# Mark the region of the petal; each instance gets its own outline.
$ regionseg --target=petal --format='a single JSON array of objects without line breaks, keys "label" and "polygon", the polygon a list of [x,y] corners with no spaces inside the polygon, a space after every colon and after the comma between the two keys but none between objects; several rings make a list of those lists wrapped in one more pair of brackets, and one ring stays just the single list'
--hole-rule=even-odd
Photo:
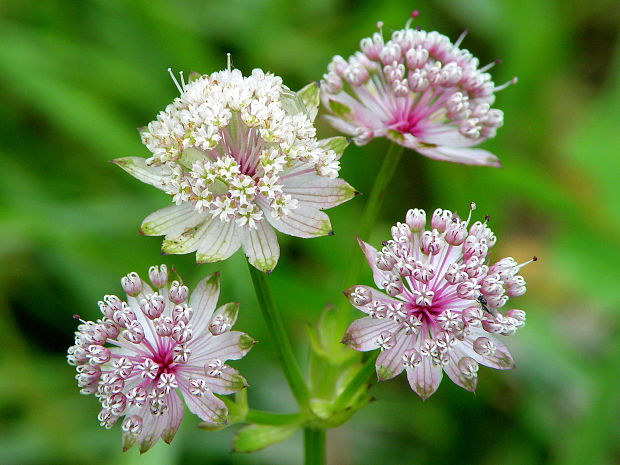
[{"label": "petal", "polygon": [[170,444],[177,432],[183,417],[184,411],[182,403],[175,390],[168,395],[168,404],[167,421],[164,430],[161,435],[161,437],[166,443]]},{"label": "petal", "polygon": [[279,231],[285,234],[303,238],[309,238],[333,234],[333,232],[330,221],[327,215],[318,209],[308,205],[300,204],[287,215],[283,215],[280,219],[275,219],[269,214],[265,215],[268,221]]},{"label": "petal", "polygon": [[339,160],[343,152],[349,145],[349,138],[342,136],[336,136],[329,138],[318,140],[318,145],[325,150],[331,150],[335,152]]},{"label": "petal", "polygon": [[206,330],[207,326],[210,321],[218,300],[220,292],[220,277],[219,273],[213,273],[202,280],[197,284],[189,298],[189,307],[193,309],[194,313],[191,320],[193,331],[196,338]]},{"label": "petal", "polygon": [[205,215],[197,212],[190,203],[181,205],[172,205],[156,211],[145,218],[142,223],[140,229],[141,233],[148,236],[152,236],[181,233],[187,228],[193,227],[207,219]]},{"label": "petal", "polygon": [[248,386],[247,382],[244,377],[240,375],[239,371],[225,364],[221,369],[222,373],[220,376],[214,377],[208,376],[204,378],[208,388],[212,391],[218,394],[222,394],[226,395],[238,392]]},{"label": "petal", "polygon": [[283,191],[304,204],[320,210],[330,208],[338,205],[354,197],[358,192],[351,186],[343,180],[339,178],[332,179],[322,177],[313,173],[309,173],[283,179]]},{"label": "petal", "polygon": [[421,154],[433,159],[471,165],[481,165],[497,167],[501,167],[498,158],[490,152],[482,149],[474,148],[455,147],[443,146],[425,146],[418,144],[414,149]]},{"label": "petal", "polygon": [[395,332],[399,325],[389,318],[375,319],[368,317],[364,317],[354,321],[347,330],[342,340],[342,343],[358,351],[370,351],[378,348],[377,340],[383,331],[388,331]]},{"label": "petal", "polygon": [[345,121],[340,118],[330,115],[324,115],[323,118],[333,127],[337,130],[341,132],[352,136],[356,134],[356,126]]},{"label": "petal", "polygon": [[199,397],[190,394],[188,389],[183,388],[182,390],[185,402],[187,405],[190,411],[205,421],[216,424],[226,424],[228,420],[228,410],[223,401],[215,396],[210,391]]},{"label": "petal", "polygon": [[229,257],[238,250],[241,244],[241,233],[238,227],[234,221],[224,222],[215,218],[210,221],[197,250],[196,259],[197,263],[209,263],[223,260]]},{"label": "petal", "polygon": [[240,359],[253,347],[256,341],[248,335],[242,332],[236,331],[231,331],[216,336],[204,337],[200,339],[192,339],[187,347],[192,351],[192,364],[196,365],[200,365],[213,360],[218,359],[222,361]]},{"label": "petal", "polygon": [[[147,403],[141,410],[141,415],[143,420],[142,427],[137,439],[140,446],[140,452],[143,453],[149,450],[159,439],[167,429],[174,425],[176,421],[180,421],[182,417],[182,411],[176,391],[171,391],[166,400],[168,403],[168,411],[160,415],[153,415],[150,411]],[[173,407],[174,418],[170,418],[171,412],[170,407]],[[179,409],[181,417],[179,419]]]},{"label": "petal", "polygon": [[405,368],[403,364],[403,353],[410,348],[414,346],[417,336],[415,335],[407,335],[402,332],[396,335],[396,344],[388,350],[382,350],[376,361],[376,367],[377,377],[379,381],[390,379],[400,374],[403,370]]},{"label": "petal", "polygon": [[203,222],[194,226],[185,228],[182,232],[176,232],[167,234],[162,244],[162,251],[167,254],[183,254],[196,251],[205,237],[210,226],[214,220]]},{"label": "petal", "polygon": [[242,229],[242,241],[243,249],[250,263],[259,270],[269,273],[274,269],[278,261],[280,252],[275,231],[267,221],[257,221],[255,229]]},{"label": "petal", "polygon": [[308,84],[296,93],[302,101],[308,114],[310,121],[314,121],[316,117],[318,111],[318,107],[320,102],[319,95],[319,87],[316,81]]},{"label": "petal", "polygon": [[[395,305],[400,304],[403,302],[387,295],[371,287],[363,285],[355,285],[357,286],[352,286],[345,290],[344,294],[352,305],[356,308],[368,314],[371,308],[370,305],[373,301],[378,301],[386,305],[392,304]],[[350,298],[351,294],[355,292],[357,288],[361,288],[370,292],[371,300],[370,304],[363,305],[356,305]]]},{"label": "petal", "polygon": [[377,251],[375,248],[358,238],[357,240],[373,273],[373,278],[377,287],[382,289],[382,283],[388,279],[389,273],[378,268],[377,269],[376,262]]},{"label": "petal", "polygon": [[[502,370],[511,369],[515,367],[514,361],[510,352],[506,346],[496,338],[480,328],[473,328],[463,341],[462,344],[462,348],[466,355],[472,358],[480,364],[493,368]],[[493,355],[483,355],[479,354],[474,350],[473,345],[475,341],[478,337],[486,337],[495,345],[496,349]]]},{"label": "petal", "polygon": [[458,366],[459,361],[468,355],[462,350],[461,344],[457,343],[448,353],[450,361],[444,368],[444,370],[451,380],[459,386],[469,391],[474,392],[477,386],[477,376],[471,377],[469,378],[465,376]]},{"label": "petal", "polygon": [[[210,322],[209,329],[212,334],[217,335],[222,333],[229,330],[235,323],[237,319],[239,311],[240,304],[237,302],[231,302],[233,303],[228,303],[221,306],[215,311],[211,317]],[[225,329],[221,331],[221,333],[215,332],[215,326],[212,330],[211,324],[215,319],[220,319],[220,321],[226,325]]]},{"label": "petal", "polygon": [[430,357],[423,356],[421,362],[417,367],[411,368],[407,368],[407,378],[412,389],[424,400],[431,396],[437,389],[442,379],[442,369],[438,366],[433,366]]},{"label": "petal", "polygon": [[112,160],[112,162],[142,182],[149,184],[162,190],[164,190],[164,186],[162,180],[162,176],[163,166],[150,166],[146,165],[146,159],[139,157],[126,157]]}]

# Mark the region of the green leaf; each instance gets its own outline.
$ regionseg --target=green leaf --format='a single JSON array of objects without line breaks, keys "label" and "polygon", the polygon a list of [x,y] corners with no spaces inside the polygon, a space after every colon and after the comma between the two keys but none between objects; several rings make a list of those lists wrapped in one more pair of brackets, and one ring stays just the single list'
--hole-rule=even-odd
[{"label": "green leaf", "polygon": [[233,450],[236,452],[248,453],[257,451],[282,441],[288,438],[296,432],[301,426],[297,423],[282,425],[251,425],[240,429],[233,439]]}]

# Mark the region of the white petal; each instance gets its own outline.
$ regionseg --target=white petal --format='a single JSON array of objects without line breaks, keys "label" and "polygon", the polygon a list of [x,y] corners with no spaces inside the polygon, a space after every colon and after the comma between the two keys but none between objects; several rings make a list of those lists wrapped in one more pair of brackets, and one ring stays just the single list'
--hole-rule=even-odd
[{"label": "white petal", "polygon": [[175,389],[168,396],[168,410],[166,416],[168,418],[163,431],[161,437],[166,443],[170,444],[177,432],[183,417],[184,411],[183,405]]},{"label": "white petal", "polygon": [[197,284],[189,298],[189,307],[193,309],[194,313],[191,320],[193,331],[196,338],[205,331],[213,313],[216,307],[220,292],[220,277],[219,273],[215,273],[206,277]]},{"label": "white petal", "polygon": [[289,215],[284,215],[279,219],[275,219],[268,213],[265,215],[268,221],[279,231],[285,234],[303,238],[309,238],[327,235],[333,233],[330,221],[327,215],[321,211],[313,207],[303,204],[299,204],[295,209],[290,211]]},{"label": "white petal", "polygon": [[395,332],[399,325],[389,318],[378,319],[374,319],[368,316],[356,320],[349,326],[342,340],[342,343],[358,351],[369,351],[379,348],[377,341],[383,331]]},{"label": "white petal", "polygon": [[265,220],[256,222],[256,229],[242,229],[242,239],[243,249],[250,263],[261,271],[270,272],[275,268],[279,258],[280,250],[275,231]]},{"label": "white petal", "polygon": [[152,236],[181,233],[187,228],[193,227],[207,219],[207,216],[196,211],[191,204],[183,204],[181,205],[172,205],[156,211],[145,218],[141,225],[141,233],[148,236]]},{"label": "white petal", "polygon": [[234,252],[238,250],[241,244],[241,232],[234,221],[224,222],[215,218],[210,221],[198,248],[196,258],[197,263],[209,263],[223,260],[231,256]]},{"label": "white petal", "polygon": [[336,206],[354,197],[358,193],[355,189],[343,180],[339,178],[333,179],[325,178],[313,173],[309,173],[301,175],[283,179],[283,191],[291,195],[302,203],[317,209],[322,210]]},{"label": "white petal", "polygon": [[[511,354],[507,347],[495,337],[480,328],[471,328],[469,333],[462,342],[461,346],[466,355],[472,358],[482,365],[501,370],[510,369],[514,368],[515,364]],[[473,348],[473,344],[478,337],[486,337],[496,346],[495,354],[487,356],[478,354]]]},{"label": "white petal", "polygon": [[239,371],[225,364],[221,369],[221,376],[213,377],[208,376],[204,378],[209,389],[218,394],[228,395],[239,391],[248,386],[247,382],[243,376],[239,372]]},{"label": "white petal", "polygon": [[162,244],[162,251],[167,254],[183,254],[196,251],[203,240],[211,223],[208,220],[192,227],[187,227],[181,232],[176,232],[167,234]]},{"label": "white petal", "polygon": [[164,190],[162,174],[163,166],[149,166],[145,164],[146,159],[139,157],[126,157],[112,160],[112,162],[142,182],[149,184],[162,190]]},{"label": "white petal", "polygon": [[463,351],[460,343],[457,343],[448,353],[450,361],[444,368],[444,370],[451,380],[456,384],[471,392],[475,391],[477,384],[477,376],[470,378],[465,377],[461,370],[459,369],[458,364],[462,358],[467,356],[465,352]]}]

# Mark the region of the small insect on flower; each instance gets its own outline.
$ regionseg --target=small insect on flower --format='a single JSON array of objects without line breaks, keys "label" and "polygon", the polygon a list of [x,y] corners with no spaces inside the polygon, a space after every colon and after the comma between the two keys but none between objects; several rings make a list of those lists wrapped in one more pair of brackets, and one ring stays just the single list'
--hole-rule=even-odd
[{"label": "small insect on flower", "polygon": [[161,249],[166,253],[179,254],[195,252],[198,263],[221,261],[242,247],[251,264],[268,273],[277,265],[279,249],[275,231],[304,238],[328,235],[333,231],[328,217],[323,211],[349,200],[357,193],[349,184],[338,178],[340,157],[348,142],[343,136],[317,141],[314,124],[319,104],[319,86],[314,82],[296,93],[283,86],[281,78],[255,68],[248,78],[230,68],[208,75],[193,75],[187,84],[182,75],[180,83],[172,76],[181,94],[141,132],[142,140],[152,154],[150,158],[131,157],[114,160],[116,164],[138,179],[168,193],[175,204],[153,213],[142,222],[141,231],[148,236],[166,235]]},{"label": "small insect on flower", "polygon": [[380,251],[360,240],[360,245],[373,272],[375,285],[384,292],[362,285],[353,286],[344,292],[351,304],[369,315],[352,323],[343,338],[343,343],[359,351],[382,350],[375,363],[379,380],[391,379],[405,370],[412,389],[425,400],[436,391],[444,371],[453,382],[470,391],[475,391],[479,364],[498,369],[511,369],[514,365],[511,354],[498,337],[512,335],[525,324],[525,311],[513,309],[503,313],[498,310],[506,305],[510,297],[516,297],[526,293],[525,280],[519,273],[522,267],[537,258],[520,264],[511,258],[505,258],[492,265],[488,264],[488,251],[496,243],[496,237],[486,223],[476,222],[470,225],[472,203],[468,219],[462,220],[447,210],[436,209],[432,217],[430,228],[426,229],[426,212],[418,209],[408,210],[405,223],[398,223],[392,227],[392,239],[386,241]]},{"label": "small insect on flower", "polygon": [[103,317],[96,321],[81,321],[75,336],[75,344],[68,349],[68,362],[76,367],[76,378],[82,394],[95,394],[102,406],[98,418],[102,426],[110,428],[122,418],[122,444],[125,451],[138,442],[141,452],[147,451],[161,438],[168,443],[172,441],[183,416],[183,399],[190,411],[205,421],[214,424],[226,424],[228,413],[226,404],[213,394],[231,394],[246,387],[247,383],[237,370],[224,363],[241,358],[253,347],[254,340],[243,332],[231,331],[237,317],[239,305],[235,303],[226,304],[216,309],[220,288],[218,273],[201,280],[190,296],[188,288],[177,281],[168,282],[168,273],[165,265],[150,267],[149,277],[155,291],[134,272],[121,279],[123,289],[127,295],[126,302],[113,295],[107,295],[98,303]]},{"label": "small insect on flower", "polygon": [[326,119],[337,129],[352,136],[359,146],[377,137],[384,137],[433,159],[476,165],[500,166],[497,157],[486,150],[471,148],[496,135],[496,129],[504,123],[502,110],[491,108],[497,92],[517,80],[496,87],[487,71],[497,62],[478,68],[479,61],[469,51],[459,48],[465,33],[454,43],[438,32],[429,32],[410,28],[411,18],[404,29],[393,32],[391,40],[385,42],[381,31],[382,23],[378,24],[380,31],[361,41],[361,49],[346,60],[337,54],[330,64],[321,84],[321,98],[325,108],[331,113]]}]

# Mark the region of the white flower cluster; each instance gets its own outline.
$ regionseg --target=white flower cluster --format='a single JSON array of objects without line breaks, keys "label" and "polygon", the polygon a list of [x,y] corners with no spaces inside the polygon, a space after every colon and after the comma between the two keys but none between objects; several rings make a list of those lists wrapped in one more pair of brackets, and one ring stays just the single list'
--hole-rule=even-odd
[{"label": "white flower cluster", "polygon": [[328,178],[336,178],[340,167],[337,154],[332,150],[322,147],[316,136],[313,120],[300,97],[284,86],[280,78],[255,68],[250,77],[244,77],[239,70],[226,70],[193,78],[186,84],[183,79],[178,86],[181,94],[142,131],[142,141],[153,154],[146,162],[151,166],[164,165],[162,185],[177,205],[190,201],[198,212],[207,212],[223,221],[235,220],[239,225],[254,228],[268,211],[276,220],[297,207],[297,200],[283,192],[283,180],[293,175],[312,173]]}]

